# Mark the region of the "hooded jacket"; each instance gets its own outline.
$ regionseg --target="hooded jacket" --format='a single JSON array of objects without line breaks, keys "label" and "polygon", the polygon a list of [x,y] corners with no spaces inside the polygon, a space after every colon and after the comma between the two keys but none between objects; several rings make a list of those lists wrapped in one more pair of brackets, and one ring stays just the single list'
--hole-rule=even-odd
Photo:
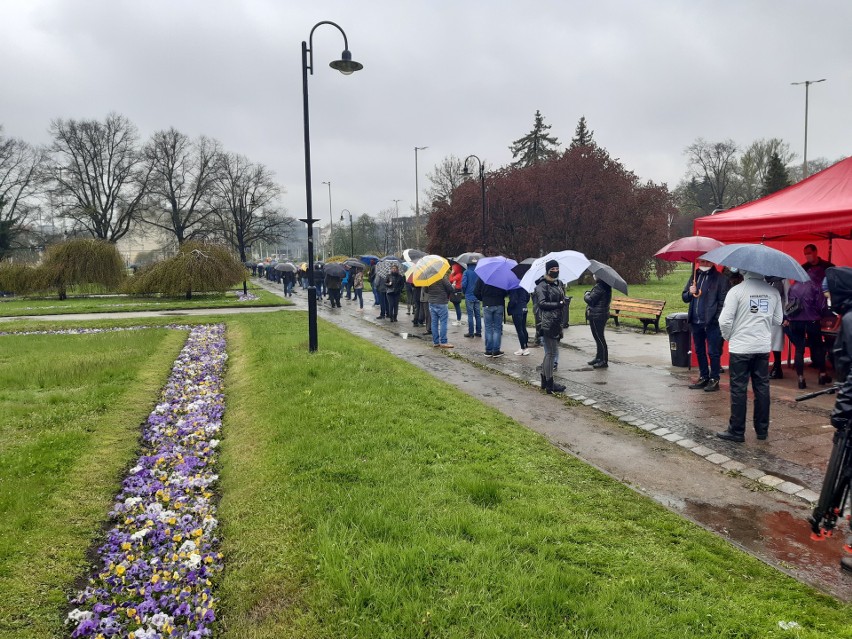
[{"label": "hooded jacket", "polygon": [[688,322],[707,325],[717,323],[724,304],[729,285],[728,280],[714,268],[706,272],[699,271],[697,280],[700,296],[694,297],[689,291],[695,277],[694,271],[683,290],[682,295],[682,300],[689,304],[688,315]]},{"label": "hooded jacket", "polygon": [[852,267],[832,267],[827,269],[826,274],[829,292],[831,296],[831,306],[833,311],[841,315],[840,329],[834,345],[834,363],[837,381],[840,386],[831,418],[831,423],[837,428],[844,428],[852,418],[852,377],[849,373],[852,366]]},{"label": "hooded jacket", "polygon": [[597,319],[604,318],[608,319],[610,314],[610,306],[612,294],[612,288],[606,283],[600,280],[597,280],[594,287],[589,291],[584,294],[584,300],[588,307],[588,317]]},{"label": "hooded jacket", "polygon": [[514,315],[526,313],[530,295],[524,288],[518,287],[518,288],[510,290],[508,294],[508,302],[507,313],[510,315]]},{"label": "hooded jacket", "polygon": [[558,280],[549,281],[544,275],[536,281],[536,287],[533,294],[534,303],[539,312],[542,335],[550,338],[559,339],[562,335],[562,309],[564,305],[564,284]]},{"label": "hooded jacket", "polygon": [[474,302],[478,301],[474,293],[475,288],[479,278],[475,271],[476,264],[471,262],[463,274],[461,287],[467,301]]},{"label": "hooded jacket", "polygon": [[719,319],[720,330],[723,338],[729,341],[729,351],[733,354],[752,354],[769,353],[771,349],[771,326],[782,324],[783,314],[780,295],[776,289],[763,280],[763,276],[756,273],[742,272],[744,281],[728,291]]}]

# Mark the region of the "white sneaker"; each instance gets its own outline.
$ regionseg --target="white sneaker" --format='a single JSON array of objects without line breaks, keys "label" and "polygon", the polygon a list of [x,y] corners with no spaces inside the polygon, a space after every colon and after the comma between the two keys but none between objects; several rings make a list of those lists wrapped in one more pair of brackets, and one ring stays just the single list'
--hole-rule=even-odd
[{"label": "white sneaker", "polygon": [[514,355],[519,356],[521,356],[525,354],[523,350],[519,350],[514,352]]},{"label": "white sneaker", "polygon": [[530,354],[530,353],[529,349],[524,349],[521,354],[521,355],[525,356],[529,356]]}]

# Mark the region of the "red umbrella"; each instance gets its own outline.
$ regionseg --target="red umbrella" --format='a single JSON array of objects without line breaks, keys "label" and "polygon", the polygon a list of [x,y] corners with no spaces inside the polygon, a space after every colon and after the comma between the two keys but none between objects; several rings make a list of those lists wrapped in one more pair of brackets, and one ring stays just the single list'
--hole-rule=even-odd
[{"label": "red umbrella", "polygon": [[654,256],[659,259],[667,261],[679,261],[692,263],[705,253],[724,245],[723,243],[712,238],[701,236],[691,236],[680,238],[671,242],[658,251]]}]

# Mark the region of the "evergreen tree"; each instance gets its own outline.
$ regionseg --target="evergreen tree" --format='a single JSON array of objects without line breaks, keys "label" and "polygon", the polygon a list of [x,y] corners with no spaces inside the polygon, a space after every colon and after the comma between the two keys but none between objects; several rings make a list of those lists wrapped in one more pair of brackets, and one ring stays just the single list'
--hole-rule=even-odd
[{"label": "evergreen tree", "polygon": [[535,113],[534,129],[529,133],[511,144],[510,149],[515,160],[512,164],[513,167],[527,167],[537,164],[541,161],[555,157],[558,153],[556,149],[560,144],[557,138],[548,134],[552,125],[545,125],[541,114],[538,109]]},{"label": "evergreen tree", "polygon": [[574,138],[572,138],[569,148],[573,149],[580,146],[596,146],[593,137],[594,132],[587,127],[585,116],[581,116],[576,128]]},{"label": "evergreen tree", "polygon": [[777,151],[773,152],[769,160],[767,171],[763,183],[762,196],[765,196],[785,188],[791,184],[787,170]]}]

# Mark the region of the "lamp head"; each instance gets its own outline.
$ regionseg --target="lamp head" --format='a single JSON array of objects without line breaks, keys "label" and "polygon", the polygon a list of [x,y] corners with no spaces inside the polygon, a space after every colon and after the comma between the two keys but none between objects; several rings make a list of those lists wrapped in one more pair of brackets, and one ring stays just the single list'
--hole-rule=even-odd
[{"label": "lamp head", "polygon": [[347,49],[342,52],[341,59],[331,62],[329,66],[345,75],[350,75],[356,71],[360,70],[364,67],[362,64],[352,60],[351,52]]},{"label": "lamp head", "polygon": [[470,177],[472,174],[468,167],[467,162],[465,162],[461,175],[465,177]]}]

